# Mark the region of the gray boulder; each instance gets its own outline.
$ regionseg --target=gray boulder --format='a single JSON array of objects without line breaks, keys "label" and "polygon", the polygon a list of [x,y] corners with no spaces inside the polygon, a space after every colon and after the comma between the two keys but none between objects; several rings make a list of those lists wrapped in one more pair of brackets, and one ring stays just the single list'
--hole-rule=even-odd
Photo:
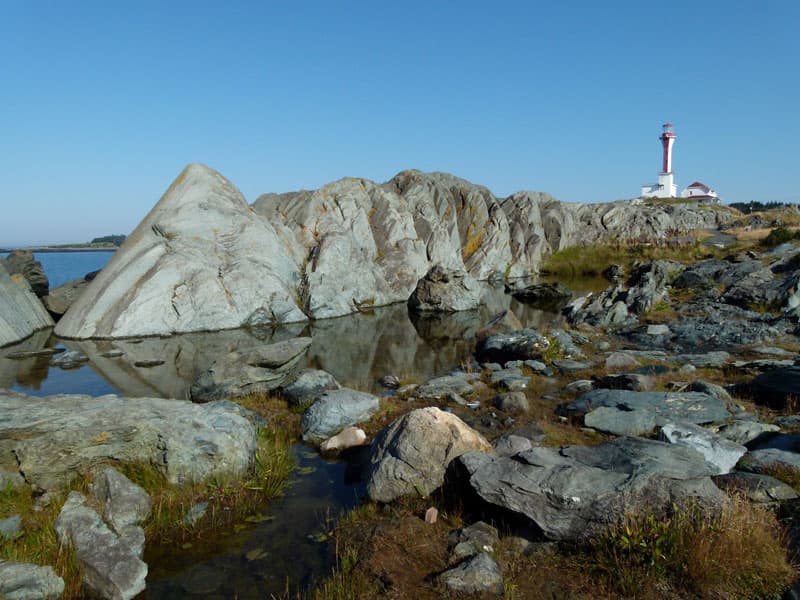
[{"label": "gray boulder", "polygon": [[40,262],[34,258],[33,252],[27,250],[14,250],[1,260],[6,271],[11,275],[18,274],[23,276],[28,282],[32,291],[37,297],[42,298],[48,295],[49,289],[49,281]]},{"label": "gray boulder", "polygon": [[22,563],[0,559],[0,598],[7,600],[56,600],[61,597],[64,590],[64,582],[55,572],[52,567]]},{"label": "gray boulder", "polygon": [[112,468],[105,468],[93,482],[93,495],[104,505],[103,516],[106,522],[127,544],[138,558],[142,558],[144,547],[144,532],[140,526],[149,517],[152,505],[149,495],[140,487]]},{"label": "gray boulder", "polygon": [[49,290],[48,294],[42,298],[44,305],[51,314],[59,317],[63,315],[88,286],[91,281],[96,277],[99,271],[93,271],[84,276],[70,281],[56,288]]},{"label": "gray boulder", "polygon": [[572,292],[564,285],[558,282],[546,282],[515,289],[511,291],[512,296],[517,300],[524,303],[543,308],[556,308],[563,304],[572,296]]},{"label": "gray boulder", "polygon": [[408,300],[408,305],[411,310],[418,312],[455,312],[475,309],[482,305],[483,290],[480,284],[471,276],[467,273],[454,270],[446,269],[440,265],[434,265],[419,282]]},{"label": "gray boulder", "polygon": [[499,566],[487,553],[483,552],[469,558],[457,566],[440,574],[440,580],[451,591],[464,594],[493,594],[501,597],[504,592],[503,580]]},{"label": "gray boulder", "polygon": [[215,361],[212,366],[201,375],[191,388],[190,392],[192,400],[199,401],[236,398],[253,393],[267,392],[278,388],[286,379],[291,368],[298,363],[311,344],[311,337],[300,337],[257,348],[246,350],[235,350]]},{"label": "gray boulder", "polygon": [[298,374],[294,381],[282,388],[282,394],[286,399],[290,407],[301,406],[306,404],[315,400],[326,391],[340,389],[340,385],[336,379],[327,371],[315,369],[305,369]]},{"label": "gray boulder", "polygon": [[496,439],[492,444],[494,451],[497,456],[512,456],[529,449],[533,447],[530,439],[522,436],[512,434],[508,434]]},{"label": "gray boulder", "polygon": [[57,334],[67,338],[113,338],[235,328],[265,321],[280,322],[303,321],[307,318],[294,301],[299,267],[303,257],[274,226],[254,213],[238,190],[220,174],[202,165],[193,164],[186,167],[157,204],[129,236],[100,273],[77,299],[58,323]]},{"label": "gray boulder", "polygon": [[651,512],[657,515],[669,509],[674,503],[687,498],[695,499],[704,505],[719,505],[724,496],[708,477],[716,470],[701,455],[692,449],[643,438],[624,437],[592,447],[570,446],[559,449],[533,448],[510,458],[495,458],[485,454],[469,453],[460,457],[457,463],[468,484],[481,499],[490,505],[506,509],[535,523],[548,538],[556,540],[574,540],[587,538],[611,524],[620,523],[626,514]]},{"label": "gray boulder", "polygon": [[705,457],[706,461],[717,469],[717,474],[725,474],[730,472],[736,465],[739,460],[747,451],[746,447],[731,441],[699,426],[688,423],[670,423],[662,426],[661,433],[668,442],[692,448],[697,451]]},{"label": "gray boulder", "polygon": [[99,516],[87,503],[87,499],[78,492],[72,491],[68,497],[54,525],[60,540],[74,547],[77,558],[83,569],[83,581],[92,592],[102,598],[112,600],[129,600],[144,590],[148,567],[123,540],[109,529]]},{"label": "gray boulder", "polygon": [[622,412],[640,410],[652,412],[655,416],[657,425],[682,421],[697,424],[701,424],[724,421],[731,416],[724,403],[714,397],[698,392],[673,393],[669,392],[640,392],[624,390],[614,390],[596,389],[584,394],[564,408],[567,415],[582,415],[601,407],[608,407]]},{"label": "gray boulder", "polygon": [[230,476],[244,473],[251,463],[256,450],[256,430],[244,415],[249,412],[235,404],[221,401],[201,405],[182,400],[151,398],[94,397],[75,395],[62,395],[36,398],[8,391],[0,391],[0,471],[8,457],[34,490],[50,490],[62,487],[89,468],[104,462],[148,463],[157,467],[170,482],[178,484],[199,481],[211,476]]},{"label": "gray boulder", "polygon": [[456,416],[433,407],[413,410],[396,421],[377,436],[373,443],[366,477],[367,493],[371,500],[379,502],[390,502],[401,496],[415,494],[428,495],[442,485],[446,469],[451,461],[465,452],[491,452],[491,445],[478,433],[468,426]]},{"label": "gray boulder", "polygon": [[510,361],[521,360],[540,360],[552,346],[550,340],[546,337],[531,329],[522,329],[513,332],[493,334],[479,341],[476,351],[476,357],[479,362],[484,363],[496,362],[502,364]]},{"label": "gray boulder", "polygon": [[379,398],[371,394],[346,388],[334,390],[328,390],[304,412],[301,423],[303,440],[309,442],[320,443],[335,435],[347,427],[367,420],[380,409]]},{"label": "gray boulder", "polygon": [[455,394],[463,396],[467,396],[474,393],[474,387],[466,378],[458,375],[447,375],[439,377],[433,378],[418,386],[414,392],[414,396],[425,399],[439,399],[447,397],[451,394]]},{"label": "gray boulder", "polygon": [[517,413],[522,412],[528,412],[529,408],[529,404],[527,398],[524,393],[518,391],[499,394],[494,398],[494,403],[497,408],[505,412]]},{"label": "gray boulder", "polygon": [[31,336],[34,332],[54,326],[53,320],[37,297],[32,292],[29,285],[22,275],[10,276],[0,264],[0,347],[12,344]]}]

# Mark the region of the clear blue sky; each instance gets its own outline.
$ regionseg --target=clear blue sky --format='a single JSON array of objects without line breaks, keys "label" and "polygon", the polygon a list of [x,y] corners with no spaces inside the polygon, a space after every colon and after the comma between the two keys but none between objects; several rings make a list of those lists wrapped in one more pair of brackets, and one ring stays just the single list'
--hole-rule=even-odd
[{"label": "clear blue sky", "polygon": [[68,242],[132,230],[187,162],[200,161],[221,171],[252,201],[262,192],[316,187],[347,175],[383,181],[405,168],[451,172],[505,195],[521,189],[548,191],[562,200],[596,202],[636,196],[641,183],[655,181],[660,162],[660,124],[672,120],[678,135],[673,164],[679,187],[699,179],[716,188],[726,201],[765,200],[800,201],[796,180],[800,126],[800,1],[787,1],[553,2],[343,2],[65,1],[0,0],[0,245]]}]

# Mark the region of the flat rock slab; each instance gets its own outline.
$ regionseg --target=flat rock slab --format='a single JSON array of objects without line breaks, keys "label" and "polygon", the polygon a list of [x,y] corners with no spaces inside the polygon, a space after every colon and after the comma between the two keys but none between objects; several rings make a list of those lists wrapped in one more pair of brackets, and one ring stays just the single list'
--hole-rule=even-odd
[{"label": "flat rock slab", "polygon": [[440,399],[452,393],[464,396],[470,395],[474,393],[474,387],[466,377],[455,375],[448,375],[431,379],[420,385],[415,390],[414,395],[420,398],[427,399]]},{"label": "flat rock slab", "polygon": [[602,432],[620,436],[628,435],[633,436],[640,436],[650,434],[656,427],[655,412],[648,410],[620,410],[616,408],[601,406],[588,413],[584,417],[585,426]]},{"label": "flat rock slab", "polygon": [[56,600],[61,597],[64,590],[64,582],[55,572],[52,567],[9,561],[0,559],[0,598],[7,600]]},{"label": "flat rock slab", "polygon": [[299,373],[293,381],[282,389],[282,393],[290,406],[301,406],[315,400],[325,392],[329,390],[339,389],[341,387],[337,380],[327,371],[315,369],[305,369]]},{"label": "flat rock slab", "polygon": [[80,473],[103,462],[142,462],[157,466],[172,484],[199,481],[213,475],[225,476],[245,473],[256,451],[256,430],[247,417],[249,411],[226,400],[198,405],[187,401],[155,398],[127,398],[110,395],[98,397],[75,395],[33,397],[8,391],[0,391],[0,468],[5,460],[13,460],[17,470],[35,490],[46,490],[62,487]]},{"label": "flat rock slab", "polygon": [[368,419],[380,409],[379,397],[347,388],[327,391],[307,409],[303,415],[301,423],[303,440],[310,442],[320,443],[335,435],[346,428]]},{"label": "flat rock slab", "polygon": [[764,433],[777,433],[780,429],[777,425],[762,423],[755,421],[745,421],[737,420],[720,428],[719,435],[733,442],[740,444],[745,445],[755,440]]},{"label": "flat rock slab", "polygon": [[499,458],[472,452],[457,458],[458,472],[466,478],[468,484],[483,501],[527,518],[539,527],[548,538],[555,540],[574,540],[587,538],[611,524],[621,522],[625,515],[647,510],[656,514],[669,509],[673,503],[687,497],[715,505],[723,500],[723,495],[709,478],[716,470],[695,450],[658,441],[626,436],[594,447],[570,446],[559,449],[534,447],[511,458]]},{"label": "flat rock slab", "polygon": [[735,466],[739,460],[747,451],[746,447],[731,441],[699,426],[688,423],[670,423],[662,427],[661,433],[665,439],[671,443],[682,445],[696,450],[703,455],[708,463],[714,465],[718,470],[718,474],[725,474],[730,472]]},{"label": "flat rock slab", "polygon": [[621,411],[644,410],[653,412],[657,425],[680,421],[697,424],[711,423],[725,420],[731,416],[724,403],[718,399],[704,393],[696,392],[673,393],[667,392],[641,392],[625,390],[609,390],[600,389],[587,392],[565,407],[566,414],[578,415],[587,413],[600,407],[614,408]]}]

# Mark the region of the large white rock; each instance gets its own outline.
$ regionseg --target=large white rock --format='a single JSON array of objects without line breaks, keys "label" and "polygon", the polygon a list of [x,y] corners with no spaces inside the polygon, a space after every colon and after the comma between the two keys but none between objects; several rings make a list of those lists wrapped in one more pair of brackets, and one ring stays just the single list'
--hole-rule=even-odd
[{"label": "large white rock", "polygon": [[0,347],[15,343],[30,336],[36,331],[53,326],[53,321],[41,302],[32,292],[28,283],[22,275],[18,274],[10,276],[0,264]]},{"label": "large white rock", "polygon": [[165,334],[234,328],[249,324],[301,321],[307,319],[294,300],[298,279],[298,265],[290,239],[281,237],[270,223],[253,212],[240,192],[220,174],[202,165],[188,165],[156,205],[117,251],[112,259],[59,321],[56,333],[66,338],[117,337]]}]

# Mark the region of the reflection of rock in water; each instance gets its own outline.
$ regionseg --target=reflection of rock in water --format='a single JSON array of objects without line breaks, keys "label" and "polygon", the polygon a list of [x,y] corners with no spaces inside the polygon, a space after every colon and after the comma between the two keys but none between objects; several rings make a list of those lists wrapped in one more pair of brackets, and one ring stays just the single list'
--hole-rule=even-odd
[{"label": "reflection of rock in water", "polygon": [[[305,324],[299,323],[272,330],[237,329],[210,333],[192,333],[163,338],[145,338],[129,340],[63,340],[66,346],[84,352],[90,359],[90,367],[125,396],[145,397],[188,398],[189,386],[218,358],[236,349],[246,349],[280,341],[298,336],[303,332]],[[164,364],[148,368],[136,367],[133,363],[149,361],[155,359],[164,360]],[[123,353],[120,357],[107,357],[102,355],[117,349]]]},{"label": "reflection of rock in water", "polygon": [[[529,307],[512,300],[501,288],[489,287],[485,296],[487,304],[481,310],[429,317],[417,315],[412,323],[405,303],[379,308],[367,313],[283,326],[277,329],[244,329],[205,333],[192,333],[163,338],[82,341],[64,340],[64,346],[84,352],[90,359],[89,367],[125,396],[148,397],[187,398],[190,385],[218,358],[234,350],[242,350],[277,342],[302,335],[312,335],[312,344],[305,358],[298,363],[296,370],[309,367],[327,370],[343,385],[366,391],[382,392],[376,381],[388,373],[419,380],[443,374],[462,363],[474,350],[476,333],[496,314],[509,310],[528,328],[549,328],[554,326],[556,315]],[[133,363],[163,359],[164,364],[148,368],[136,367]],[[123,356],[113,357],[113,351],[121,351]]]},{"label": "reflection of rock in water", "polygon": [[0,351],[0,388],[9,388],[16,383],[24,385],[33,389],[38,389],[40,385],[47,377],[51,356],[41,356],[18,360],[12,360],[5,357],[15,352],[40,350],[46,347],[51,347],[55,345],[51,338],[52,329],[37,331],[19,344],[5,347]]}]

